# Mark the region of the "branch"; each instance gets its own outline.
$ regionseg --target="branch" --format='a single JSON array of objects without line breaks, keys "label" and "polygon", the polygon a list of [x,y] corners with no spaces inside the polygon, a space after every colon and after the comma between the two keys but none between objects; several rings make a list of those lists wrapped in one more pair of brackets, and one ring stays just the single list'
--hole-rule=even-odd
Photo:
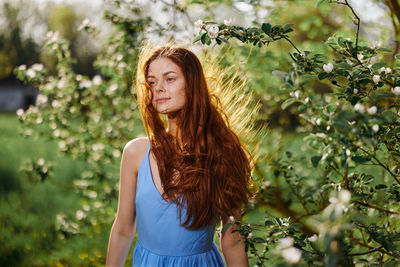
[{"label": "branch", "polygon": [[357,15],[352,7],[348,2],[348,0],[343,0],[346,2],[340,2],[337,0],[334,2],[332,3],[334,3],[343,5],[348,6],[351,10],[353,14],[356,18],[357,19],[357,23],[355,23],[357,26],[356,38],[356,42],[355,46],[357,49],[358,43],[359,34],[360,24],[360,19]]},{"label": "branch", "polygon": [[382,167],[387,171],[388,171],[391,176],[395,179],[398,184],[400,184],[400,181],[392,171],[385,165],[374,155],[367,151],[361,147],[359,146],[355,146],[376,160],[378,164]]},{"label": "branch", "polygon": [[359,253],[351,253],[347,255],[349,256],[359,256],[368,254],[378,251],[383,248],[382,245],[381,247],[375,248],[365,252]]},{"label": "branch", "polygon": [[356,200],[355,203],[359,204],[363,206],[375,209],[386,213],[400,215],[400,212],[392,211],[393,210],[388,210],[383,208],[370,203],[367,203]]}]

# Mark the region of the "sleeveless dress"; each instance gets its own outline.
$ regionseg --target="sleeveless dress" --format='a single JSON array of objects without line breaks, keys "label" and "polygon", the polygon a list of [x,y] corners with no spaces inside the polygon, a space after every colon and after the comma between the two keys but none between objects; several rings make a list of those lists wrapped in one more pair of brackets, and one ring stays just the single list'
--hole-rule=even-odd
[{"label": "sleeveless dress", "polygon": [[[160,266],[189,267],[221,267],[225,266],[222,258],[213,240],[215,229],[215,224],[209,225],[197,230],[189,230],[181,226],[176,204],[172,202],[165,201],[155,186],[152,177],[149,158],[150,145],[149,143],[146,155],[141,163],[138,173],[135,203],[136,211],[136,223],[138,236],[134,251],[133,260],[133,267],[156,267]],[[183,219],[186,214],[183,208],[182,213]]]}]

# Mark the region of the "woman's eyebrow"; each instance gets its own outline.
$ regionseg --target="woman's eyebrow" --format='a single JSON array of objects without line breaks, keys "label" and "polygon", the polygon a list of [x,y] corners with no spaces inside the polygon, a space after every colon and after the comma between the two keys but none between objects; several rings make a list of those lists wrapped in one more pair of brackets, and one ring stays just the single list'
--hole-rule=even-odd
[{"label": "woman's eyebrow", "polygon": [[[164,73],[163,72],[163,76],[165,76],[172,73],[176,74],[178,72],[172,71],[168,71]],[[148,75],[148,78],[155,78],[155,76],[153,75]]]}]

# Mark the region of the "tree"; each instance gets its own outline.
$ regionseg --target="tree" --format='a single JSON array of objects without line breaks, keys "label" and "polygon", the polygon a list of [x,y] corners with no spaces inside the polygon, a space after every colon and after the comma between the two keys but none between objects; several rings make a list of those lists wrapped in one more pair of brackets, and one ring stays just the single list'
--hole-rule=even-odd
[{"label": "tree", "polygon": [[[272,173],[256,172],[264,180],[274,180],[262,187],[257,200],[258,205],[265,205],[290,218],[265,217],[263,235],[257,236],[252,233],[258,227],[235,222],[230,222],[240,225],[249,252],[256,257],[258,265],[264,266],[279,253],[288,264],[320,266],[353,266],[363,264],[395,266],[399,263],[400,248],[398,227],[400,211],[398,207],[400,182],[400,152],[398,144],[400,140],[400,75],[387,66],[383,53],[391,53],[392,49],[382,48],[380,42],[374,41],[370,46],[359,41],[360,21],[349,2],[335,2],[347,6],[357,19],[357,31],[353,40],[336,35],[327,39],[326,44],[334,51],[333,58],[311,51],[301,51],[289,38],[289,33],[293,31],[293,24],[275,25],[264,23],[258,27],[247,28],[226,24],[204,23],[196,40],[206,44],[216,43],[221,44],[232,38],[261,47],[282,39],[288,41],[296,51],[290,54],[293,64],[289,71],[275,73],[282,78],[283,87],[292,91],[291,96],[282,103],[282,109],[286,109],[295,104],[298,116],[306,120],[308,135],[304,138],[315,151],[306,158],[293,157],[296,153],[286,150],[286,158],[273,160]],[[328,94],[316,94],[309,85],[315,80],[328,81],[332,92]],[[309,165],[314,171],[307,171],[300,167],[300,163]]]}]

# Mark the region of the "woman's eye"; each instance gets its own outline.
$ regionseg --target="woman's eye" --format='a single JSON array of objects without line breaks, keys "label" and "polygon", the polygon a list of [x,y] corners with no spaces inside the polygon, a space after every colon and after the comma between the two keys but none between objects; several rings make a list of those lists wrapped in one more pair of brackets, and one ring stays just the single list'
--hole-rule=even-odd
[{"label": "woman's eye", "polygon": [[167,81],[170,82],[177,80],[174,78],[167,78]]},{"label": "woman's eye", "polygon": [[154,86],[155,82],[151,81],[147,83],[151,86]]}]

